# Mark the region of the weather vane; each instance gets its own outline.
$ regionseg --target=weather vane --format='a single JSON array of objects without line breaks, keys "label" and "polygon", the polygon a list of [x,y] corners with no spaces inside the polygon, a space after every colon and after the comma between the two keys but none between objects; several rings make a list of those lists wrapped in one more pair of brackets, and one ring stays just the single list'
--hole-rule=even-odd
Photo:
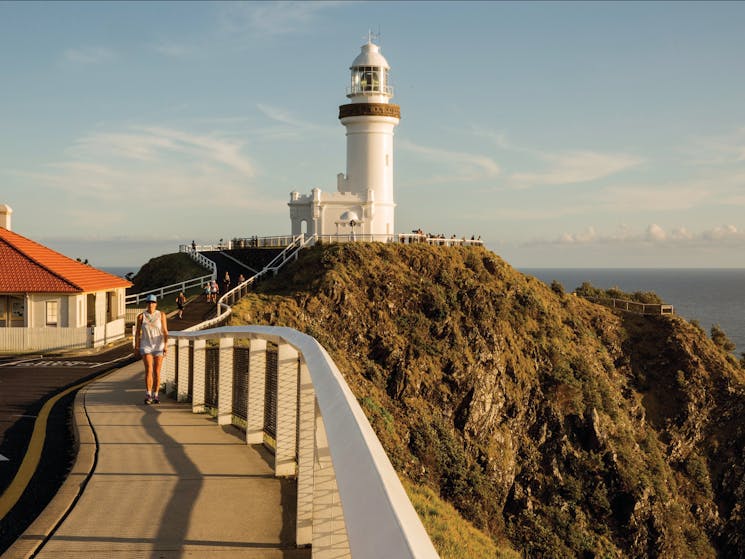
[{"label": "weather vane", "polygon": [[368,43],[372,43],[375,39],[379,44],[381,36],[380,26],[378,26],[378,31],[379,32],[375,33],[370,28],[368,31],[367,39]]}]

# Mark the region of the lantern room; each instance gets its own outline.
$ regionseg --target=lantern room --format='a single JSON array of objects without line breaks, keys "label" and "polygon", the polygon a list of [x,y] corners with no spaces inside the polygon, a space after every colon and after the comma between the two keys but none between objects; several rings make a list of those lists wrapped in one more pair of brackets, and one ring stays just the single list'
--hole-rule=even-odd
[{"label": "lantern room", "polygon": [[347,97],[351,99],[353,103],[358,102],[368,103],[370,102],[387,103],[389,98],[393,97],[393,88],[389,85],[390,81],[389,76],[390,66],[380,52],[379,46],[370,41],[362,47],[361,52],[355,59],[350,67],[351,75],[351,81],[347,91]]}]

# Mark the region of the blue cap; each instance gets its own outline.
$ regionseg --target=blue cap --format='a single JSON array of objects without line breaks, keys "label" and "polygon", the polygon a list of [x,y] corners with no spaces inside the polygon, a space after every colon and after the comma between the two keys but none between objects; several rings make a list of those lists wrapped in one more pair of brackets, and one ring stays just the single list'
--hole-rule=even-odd
[{"label": "blue cap", "polygon": [[148,303],[152,302],[156,302],[157,304],[157,297],[153,294],[151,294],[146,297],[145,301]]}]

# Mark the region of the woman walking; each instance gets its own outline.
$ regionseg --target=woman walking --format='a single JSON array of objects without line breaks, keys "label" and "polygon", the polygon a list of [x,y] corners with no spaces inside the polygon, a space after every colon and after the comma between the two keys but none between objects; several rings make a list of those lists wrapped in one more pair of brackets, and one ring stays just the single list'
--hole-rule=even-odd
[{"label": "woman walking", "polygon": [[176,301],[178,309],[178,318],[181,319],[183,318],[183,313],[186,302],[186,298],[183,292],[179,292],[179,294],[176,299]]},{"label": "woman walking", "polygon": [[145,404],[159,403],[160,374],[163,360],[167,350],[168,332],[166,314],[156,309],[158,300],[154,295],[150,295],[146,298],[147,310],[138,315],[135,333],[135,355],[142,357],[145,367],[145,377],[146,385]]}]

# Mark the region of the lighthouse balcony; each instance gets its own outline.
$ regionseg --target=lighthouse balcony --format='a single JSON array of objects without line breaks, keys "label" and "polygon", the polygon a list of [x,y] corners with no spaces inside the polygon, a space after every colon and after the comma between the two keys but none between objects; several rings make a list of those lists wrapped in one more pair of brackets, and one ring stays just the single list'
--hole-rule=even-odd
[{"label": "lighthouse balcony", "polygon": [[379,86],[370,84],[370,85],[355,84],[346,88],[346,93],[347,97],[355,95],[384,95],[390,97],[392,97],[394,93],[394,87],[389,85]]}]

